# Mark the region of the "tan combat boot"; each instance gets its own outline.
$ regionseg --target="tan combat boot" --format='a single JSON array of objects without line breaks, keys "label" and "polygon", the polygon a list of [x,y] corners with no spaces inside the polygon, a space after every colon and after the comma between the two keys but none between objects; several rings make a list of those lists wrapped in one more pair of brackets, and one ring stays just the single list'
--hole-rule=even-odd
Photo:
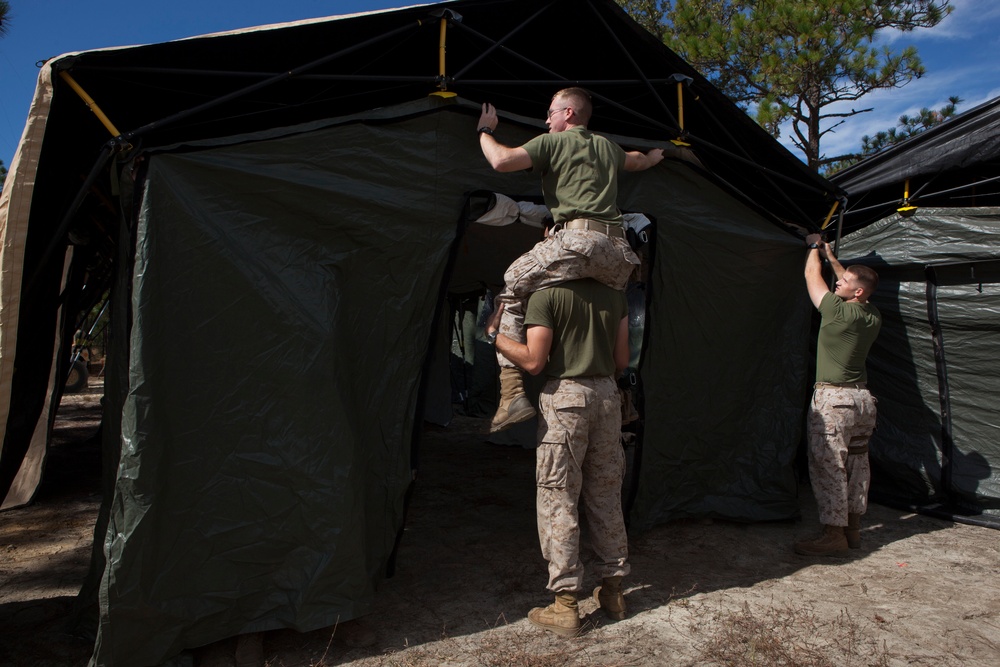
[{"label": "tan combat boot", "polygon": [[490,425],[490,434],[502,431],[517,423],[522,422],[536,415],[536,411],[526,396],[523,384],[523,380],[520,369],[502,367],[500,371],[500,403]]},{"label": "tan combat boot", "polygon": [[534,608],[528,612],[528,620],[534,625],[563,637],[574,637],[580,632],[580,620],[578,614],[578,605],[576,593],[567,592],[556,593],[554,603],[544,608]]},{"label": "tan combat boot", "polygon": [[594,593],[594,598],[607,617],[613,620],[625,620],[627,613],[625,601],[622,591],[622,576],[603,577],[602,585],[595,588]]},{"label": "tan combat boot", "polygon": [[824,525],[822,534],[814,539],[797,542],[794,546],[794,551],[800,555],[813,556],[845,556],[849,549],[847,539],[844,532],[844,528],[840,526]]},{"label": "tan combat boot", "polygon": [[853,549],[857,549],[861,547],[860,526],[860,514],[856,513],[848,513],[848,525],[845,529],[845,535],[849,548]]}]

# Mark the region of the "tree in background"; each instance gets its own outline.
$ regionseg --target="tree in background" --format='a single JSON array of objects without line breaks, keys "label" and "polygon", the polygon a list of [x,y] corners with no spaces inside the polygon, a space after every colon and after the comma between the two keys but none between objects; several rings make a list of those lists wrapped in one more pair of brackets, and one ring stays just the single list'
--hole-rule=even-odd
[{"label": "tree in background", "polygon": [[952,9],[949,0],[655,0],[617,0],[638,21],[648,27],[653,22],[664,25],[662,31],[653,31],[739,105],[755,110],[757,121],[777,138],[784,123],[790,121],[794,145],[804,153],[807,164],[816,171],[847,156],[826,157],[821,151],[821,138],[851,117],[872,110],[850,106],[869,93],[879,89],[898,88],[925,73],[914,46],[895,51],[889,46],[879,48],[873,44],[880,30],[908,31],[936,26]]},{"label": "tree in background", "polygon": [[7,174],[7,170],[2,160],[0,160],[0,189],[2,189]]},{"label": "tree in background", "polygon": [[664,7],[668,7],[669,3],[658,0],[615,0],[619,5],[638,23],[662,41],[666,38],[665,11]]},{"label": "tree in background", "polygon": [[886,130],[877,132],[874,137],[866,135],[862,137],[861,152],[824,165],[822,172],[824,176],[829,177],[841,170],[853,165],[865,158],[876,154],[887,148],[903,141],[947,120],[956,114],[957,107],[963,100],[955,95],[949,98],[949,103],[938,110],[931,110],[925,107],[920,110],[917,116],[901,115],[897,125]]},{"label": "tree in background", "polygon": [[956,96],[949,97],[949,103],[938,110],[932,110],[926,107],[922,108],[916,116],[901,115],[896,126],[884,131],[877,132],[873,137],[866,135],[862,137],[862,157],[870,156],[943,122],[956,114],[957,107],[963,100]]}]

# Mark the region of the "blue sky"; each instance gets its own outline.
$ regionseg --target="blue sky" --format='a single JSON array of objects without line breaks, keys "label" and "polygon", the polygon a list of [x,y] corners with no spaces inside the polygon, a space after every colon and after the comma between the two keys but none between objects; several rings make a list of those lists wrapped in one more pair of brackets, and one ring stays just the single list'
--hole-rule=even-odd
[{"label": "blue sky", "polygon": [[[9,166],[22,132],[36,82],[39,61],[68,52],[105,47],[159,42],[244,27],[416,4],[407,0],[176,0],[161,2],[134,0],[10,0],[11,10],[8,35],[0,39],[0,159]],[[1000,67],[995,65],[1000,44],[1000,0],[952,0],[955,12],[936,28],[900,35],[885,35],[886,42],[916,45],[928,72],[924,77],[900,89],[875,93],[861,100],[854,108],[874,107],[874,111],[857,116],[824,137],[822,148],[827,155],[854,150],[860,145],[860,137],[893,126],[901,114],[917,112],[921,107],[940,108],[952,94],[962,98],[961,111],[1000,95]],[[790,146],[787,135],[782,141]]]}]

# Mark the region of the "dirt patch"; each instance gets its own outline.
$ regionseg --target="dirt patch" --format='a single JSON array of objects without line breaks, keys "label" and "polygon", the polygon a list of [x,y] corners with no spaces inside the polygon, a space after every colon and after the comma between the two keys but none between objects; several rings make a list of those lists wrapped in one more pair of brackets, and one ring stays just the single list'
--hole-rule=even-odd
[{"label": "dirt patch", "polygon": [[[627,581],[628,620],[607,623],[591,599],[581,603],[587,632],[571,641],[537,631],[524,619],[528,608],[547,603],[545,564],[540,557],[534,523],[533,450],[484,444],[479,420],[460,418],[449,429],[429,428],[423,442],[421,467],[395,572],[379,590],[375,610],[364,622],[378,637],[373,647],[349,648],[334,627],[303,634],[289,631],[264,633],[264,656],[271,667],[313,666],[514,665],[791,665],[814,666],[873,665],[959,665],[994,667],[1000,648],[1000,532],[873,506],[864,521],[863,548],[850,558],[814,560],[794,555],[789,544],[810,533],[817,520],[810,490],[801,492],[802,522],[753,525],[703,521],[675,522],[631,539],[633,575]],[[86,665],[92,642],[66,634],[66,620],[89,561],[93,525],[99,505],[96,454],[87,443],[97,426],[96,398],[77,410],[71,403],[88,401],[76,394],[60,412],[47,482],[35,505],[0,515],[0,654],[12,665]],[[233,639],[193,652],[195,665],[232,665]]]}]

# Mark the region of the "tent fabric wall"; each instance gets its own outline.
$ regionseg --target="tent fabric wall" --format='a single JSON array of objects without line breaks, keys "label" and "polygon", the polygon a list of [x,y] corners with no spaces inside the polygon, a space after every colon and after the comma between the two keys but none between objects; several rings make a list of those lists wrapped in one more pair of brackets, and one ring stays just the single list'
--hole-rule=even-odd
[{"label": "tent fabric wall", "polygon": [[672,519],[704,515],[753,522],[797,517],[796,484],[792,466],[802,428],[807,397],[808,335],[811,313],[802,278],[803,245],[691,171],[672,169],[667,185],[651,179],[636,181],[627,196],[632,206],[657,215],[656,249],[649,288],[652,294],[646,315],[647,343],[640,372],[645,393],[645,420],[638,492],[631,513],[631,527],[638,530]]},{"label": "tent fabric wall", "polygon": [[349,123],[293,136],[151,157],[145,183],[136,241],[128,388],[123,410],[121,456],[107,536],[108,560],[100,588],[101,618],[94,664],[154,664],[182,649],[236,633],[283,627],[310,630],[363,614],[385,569],[402,517],[403,496],[411,480],[410,448],[417,394],[433,328],[433,316],[466,189],[497,179],[477,152],[474,134],[451,113],[420,115],[394,124]]},{"label": "tent fabric wall", "polygon": [[878,401],[879,418],[870,453],[873,464],[872,497],[896,505],[931,507],[1000,524],[1000,427],[993,398],[1000,392],[1000,275],[1000,208],[920,208],[912,217],[890,216],[845,237],[840,257],[874,267],[880,274],[880,286],[873,299],[884,315],[882,332],[869,357],[870,385]]}]

